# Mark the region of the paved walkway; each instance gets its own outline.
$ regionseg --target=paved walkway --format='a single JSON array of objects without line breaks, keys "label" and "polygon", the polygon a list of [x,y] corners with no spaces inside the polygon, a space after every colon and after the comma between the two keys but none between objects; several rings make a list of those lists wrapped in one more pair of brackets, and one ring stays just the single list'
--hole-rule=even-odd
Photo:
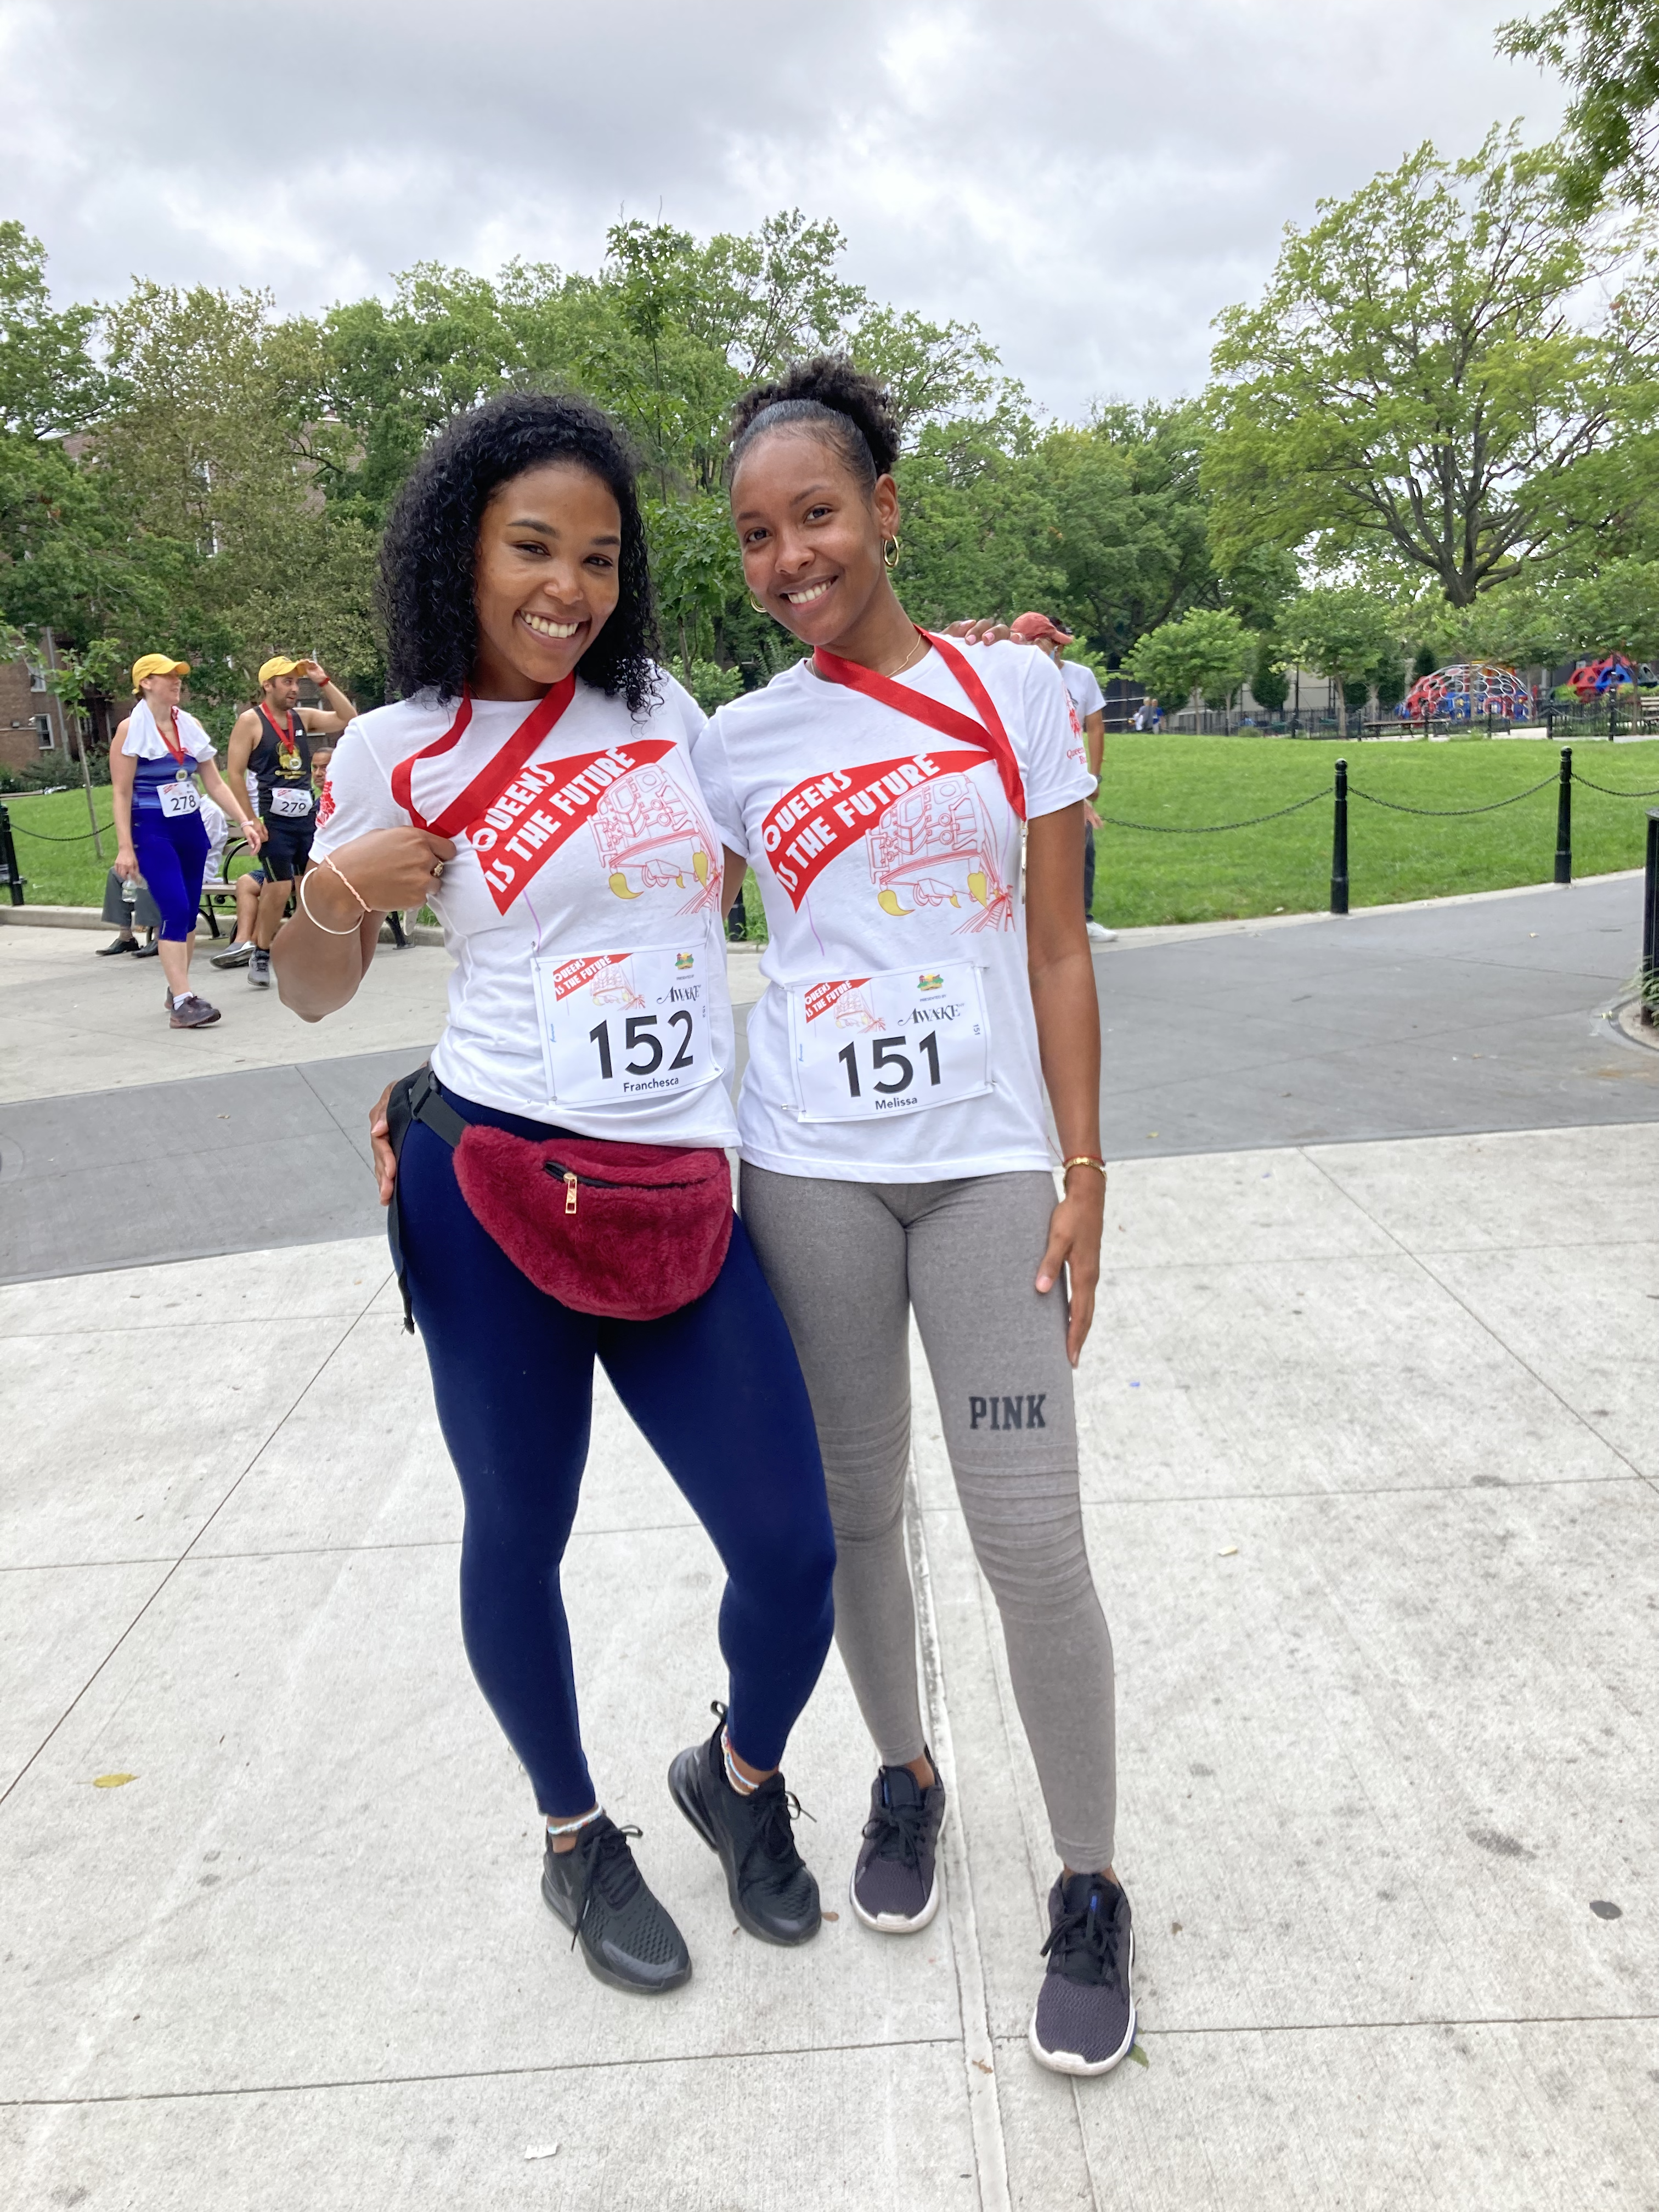
[{"label": "paved walkway", "polygon": [[[956,1510],[925,1372],[918,1368],[914,1540],[933,1743],[955,1788],[944,1911],[923,1938],[885,1943],[857,1928],[842,1894],[868,1790],[868,1751],[836,1658],[791,1746],[788,1776],[815,1817],[802,1834],[836,1919],[799,1955],[736,1934],[709,1856],[668,1803],[663,1774],[717,1693],[717,1562],[659,1466],[603,1389],[568,1581],[595,1770],[695,1950],[693,1983],[658,2005],[620,1998],[587,1977],[540,1905],[529,1793],[465,1670],[454,1601],[459,1514],[418,1346],[400,1333],[381,1240],[343,1212],[315,1240],[251,1249],[234,1166],[208,1158],[210,1096],[316,1100],[356,1177],[358,1091],[430,1013],[416,996],[344,1058],[299,1060],[266,1000],[234,1006],[248,1066],[118,1091],[134,1126],[176,1127],[173,1155],[146,1148],[87,1206],[88,1154],[64,1149],[60,1219],[138,1218],[146,1187],[193,1173],[224,1255],[161,1262],[125,1227],[144,1265],[49,1276],[52,1226],[0,1298],[0,2203],[26,2209],[403,2212],[409,2207],[933,2212],[1224,2212],[1570,2211],[1659,2205],[1659,1465],[1650,1398],[1659,1291],[1654,1060],[1601,1024],[1631,927],[1619,884],[1532,901],[1540,931],[1507,900],[1451,950],[1396,941],[1405,914],[1107,948],[1115,1152],[1133,1115],[1159,1133],[1113,1172],[1100,1319],[1079,1374],[1087,1531],[1118,1647],[1123,1788],[1119,1863],[1137,1906],[1145,2064],[1077,2087],[1036,2070],[1024,2048],[1051,1863],[990,1606]],[[1236,1088],[1270,1133],[1249,1150],[1209,1143],[1231,1111],[1225,1073],[1174,1061],[1153,966],[1176,954],[1166,988],[1264,994],[1237,1047],[1277,1060],[1307,1083]],[[1324,992],[1419,1004],[1447,976],[1441,1031],[1413,1054],[1380,1015],[1354,1035],[1366,1082],[1330,1069],[1316,1016],[1270,1003]],[[7,1235],[52,1133],[93,1108],[82,1089],[4,1109]],[[1496,990],[1534,1042],[1503,1078],[1436,1073]],[[1530,1113],[1534,1127],[1377,1139],[1364,1115],[1408,1121]],[[1346,1141],[1286,1142],[1314,1105]],[[77,988],[125,1018],[126,978]]]},{"label": "paved walkway", "polygon": [[662,2004],[628,2002],[592,1982],[542,1910],[529,1796],[465,1674],[454,1620],[458,1510],[416,1346],[399,1334],[378,1241],[350,1241],[3,1290],[0,1879],[9,1904],[0,2016],[0,2195],[9,2207],[401,2207],[950,2208],[1548,2208],[1650,2204],[1659,2169],[1659,1899],[1653,1697],[1659,1670],[1659,1492],[1650,1407],[1659,1131],[1650,1126],[1133,1162],[1115,1177],[1102,1318],[1081,1372],[1089,1534],[1119,1647],[1124,1788],[1120,1863],[1137,1906],[1146,2065],[1076,2089],[1035,2069],[1024,2048],[1049,1860],[987,1595],[968,1553],[922,1380],[915,1542],[929,1594],[932,1736],[957,1793],[946,1910],[923,1939],[884,1943],[858,1929],[842,1897],[869,1778],[858,1717],[835,1660],[790,1753],[833,1923],[799,1955],[735,1934],[708,1856],[667,1803],[663,1771],[717,1691],[715,1561],[675,1491],[605,1395],[568,1578],[596,1770],[695,1948],[694,1982]]},{"label": "paved walkway", "polygon": [[[1632,876],[1577,886],[1323,919],[1129,933],[1097,955],[1104,1042],[1103,1140],[1111,1158],[1413,1134],[1622,1122],[1659,1116],[1659,1056],[1620,1036],[1604,1015],[1626,989],[1638,957],[1641,884]],[[380,1219],[367,1173],[366,1110],[388,1079],[422,1060],[442,1022],[449,962],[439,947],[381,952],[351,1008],[310,1025],[234,974],[216,981],[225,1018],[205,1032],[171,1033],[162,1019],[154,963],[96,960],[85,932],[0,929],[0,1021],[8,1046],[0,1067],[0,1281],[374,1233]],[[739,1028],[762,985],[754,954],[730,961]]]}]

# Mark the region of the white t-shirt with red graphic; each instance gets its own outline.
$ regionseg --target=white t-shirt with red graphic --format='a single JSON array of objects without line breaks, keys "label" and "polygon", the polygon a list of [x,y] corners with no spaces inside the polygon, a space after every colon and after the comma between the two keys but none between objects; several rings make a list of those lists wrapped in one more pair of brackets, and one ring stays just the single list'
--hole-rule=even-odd
[{"label": "white t-shirt with red graphic", "polygon": [[[720,708],[693,746],[699,780],[721,837],[756,868],[771,939],[760,964],[769,986],[748,1018],[749,1060],[738,1103],[739,1145],[745,1161],[778,1172],[856,1181],[934,1181],[1053,1164],[1030,985],[1020,881],[1022,827],[993,757],[855,690],[822,679],[802,660],[764,688]],[[963,650],[999,712],[1022,775],[1028,820],[1072,805],[1092,787],[1060,678],[1042,655],[1008,641]],[[897,682],[977,720],[977,711],[939,652],[930,652]]]},{"label": "white t-shirt with red graphic", "polygon": [[1104,709],[1104,696],[1094,672],[1085,663],[1064,659],[1057,665],[1080,722],[1085,722],[1091,714]]},{"label": "white t-shirt with red graphic", "polygon": [[[564,710],[533,745],[513,744],[534,709],[522,702],[441,702],[426,693],[358,717],[335,743],[312,853],[317,861],[374,829],[442,825],[458,846],[429,899],[453,958],[447,1025],[431,1056],[439,1079],[467,1099],[586,1135],[666,1145],[731,1145],[736,1133],[727,1085],[735,1055],[720,915],[722,851],[692,766],[690,747],[704,719],[689,694],[659,670],[661,703],[635,721],[623,702],[577,680]],[[443,819],[465,794],[466,826]]]}]

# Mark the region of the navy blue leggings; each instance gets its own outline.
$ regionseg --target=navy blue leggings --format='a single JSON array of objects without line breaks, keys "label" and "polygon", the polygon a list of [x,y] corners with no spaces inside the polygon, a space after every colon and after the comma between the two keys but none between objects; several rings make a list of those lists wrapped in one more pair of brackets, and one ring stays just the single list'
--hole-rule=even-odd
[{"label": "navy blue leggings", "polygon": [[194,932],[210,842],[199,811],[167,818],[158,806],[146,807],[135,803],[132,809],[134,848],[142,878],[162,919],[159,933],[163,940],[187,940]]},{"label": "navy blue leggings", "polygon": [[[450,1146],[418,1121],[404,1140],[398,1172],[405,1267],[415,1317],[428,1357],[440,1421],[463,1491],[465,1515],[460,1580],[463,1636],[474,1675],[549,1814],[574,1815],[597,1800],[582,1747],[560,1571],[588,1449],[594,1356],[707,1531],[726,1570],[719,1638],[729,1673],[729,1729],[738,1754],[762,1769],[779,1765],[790,1729],[815,1685],[832,1638],[835,1551],[816,1431],[792,1341],[739,1220],[716,1283],[693,1304],[653,1322],[625,1322],[577,1313],[535,1288],[478,1224],[458,1189]],[[459,1114],[540,1141],[556,1132],[445,1093]],[[650,1651],[641,1644],[638,1665],[648,1680]]]}]

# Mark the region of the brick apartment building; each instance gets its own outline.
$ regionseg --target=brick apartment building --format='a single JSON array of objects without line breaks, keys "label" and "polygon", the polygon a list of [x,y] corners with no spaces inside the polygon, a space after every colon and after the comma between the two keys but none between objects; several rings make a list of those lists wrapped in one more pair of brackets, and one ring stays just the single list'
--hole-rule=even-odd
[{"label": "brick apartment building", "polygon": [[31,656],[0,665],[0,765],[11,769],[63,766],[66,777],[76,758],[74,726],[61,701],[46,689],[46,671],[51,664],[52,650],[49,639],[43,632]]}]

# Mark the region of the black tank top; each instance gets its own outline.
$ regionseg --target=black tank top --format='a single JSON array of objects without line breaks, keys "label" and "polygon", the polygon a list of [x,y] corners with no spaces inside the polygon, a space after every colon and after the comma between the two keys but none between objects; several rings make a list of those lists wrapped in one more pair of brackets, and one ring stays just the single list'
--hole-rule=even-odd
[{"label": "black tank top", "polygon": [[263,814],[270,811],[272,787],[311,788],[311,743],[296,709],[289,716],[290,735],[262,702],[254,708],[261,725],[258,739],[250,754],[249,767],[257,781],[259,811]]}]

